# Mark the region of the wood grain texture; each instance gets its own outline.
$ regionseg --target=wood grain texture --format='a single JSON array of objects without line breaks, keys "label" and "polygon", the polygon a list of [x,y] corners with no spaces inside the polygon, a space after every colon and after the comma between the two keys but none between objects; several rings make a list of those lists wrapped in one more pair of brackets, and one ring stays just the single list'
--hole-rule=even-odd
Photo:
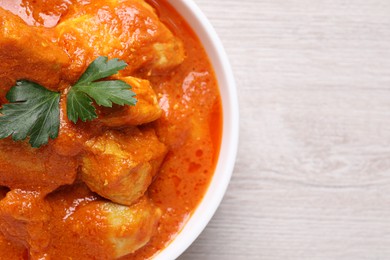
[{"label": "wood grain texture", "polygon": [[295,259],[390,259],[390,0],[195,0],[211,21],[223,42],[230,59],[238,85],[240,108],[240,141],[238,157],[232,180],[223,203],[206,229],[197,240],[179,259],[183,260],[256,259],[264,260]]}]

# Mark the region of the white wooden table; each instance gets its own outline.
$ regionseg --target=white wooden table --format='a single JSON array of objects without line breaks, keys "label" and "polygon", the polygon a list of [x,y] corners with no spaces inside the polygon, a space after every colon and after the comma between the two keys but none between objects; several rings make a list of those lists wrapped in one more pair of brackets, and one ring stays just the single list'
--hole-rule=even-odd
[{"label": "white wooden table", "polygon": [[241,119],[240,126],[241,133],[238,157],[233,178],[224,200],[212,221],[194,244],[178,259],[182,260],[277,259],[373,259],[377,260],[390,259],[390,0],[196,0],[218,32],[224,44],[233,67],[238,86]]}]

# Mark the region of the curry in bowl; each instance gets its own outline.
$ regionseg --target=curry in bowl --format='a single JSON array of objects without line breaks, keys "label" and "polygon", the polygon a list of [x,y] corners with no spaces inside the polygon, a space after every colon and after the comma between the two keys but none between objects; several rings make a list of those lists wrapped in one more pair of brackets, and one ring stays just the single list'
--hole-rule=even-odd
[{"label": "curry in bowl", "polygon": [[164,249],[174,238],[199,204],[213,175],[220,146],[222,118],[221,102],[215,75],[205,52],[197,37],[186,23],[169,4],[162,0],[145,1],[141,0],[28,0],[0,1],[0,191],[0,259],[148,259]]}]

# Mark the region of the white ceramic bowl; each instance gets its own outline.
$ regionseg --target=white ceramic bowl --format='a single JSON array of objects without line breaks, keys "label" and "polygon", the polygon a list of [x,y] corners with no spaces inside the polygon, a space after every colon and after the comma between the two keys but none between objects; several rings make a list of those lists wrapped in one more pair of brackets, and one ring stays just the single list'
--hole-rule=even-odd
[{"label": "white ceramic bowl", "polygon": [[237,151],[239,132],[239,112],[235,82],[231,68],[228,59],[221,42],[212,26],[200,9],[192,0],[168,0],[169,3],[181,14],[196,33],[205,48],[216,74],[222,99],[223,113],[223,130],[222,139],[219,157],[215,172],[206,194],[194,213],[182,230],[170,244],[153,259],[156,260],[173,260],[180,256],[196,239],[206,226],[214,214],[220,204],[229,183],[234,166]]}]

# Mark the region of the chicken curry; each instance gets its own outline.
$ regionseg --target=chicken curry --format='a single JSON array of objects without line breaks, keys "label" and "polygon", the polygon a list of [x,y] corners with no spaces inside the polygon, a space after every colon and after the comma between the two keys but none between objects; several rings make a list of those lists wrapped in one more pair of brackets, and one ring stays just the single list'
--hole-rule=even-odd
[{"label": "chicken curry", "polygon": [[[50,95],[58,96],[58,120],[58,134],[48,134],[47,141],[33,148],[30,141],[37,131],[31,131],[28,138],[16,138],[17,131],[4,135],[0,142],[0,259],[148,259],[166,247],[183,226],[202,198],[212,177],[218,155],[221,135],[222,111],[219,93],[214,73],[204,50],[195,34],[171,6],[163,0],[0,0],[0,104],[2,108],[0,120],[6,118],[5,108],[11,108],[11,100],[21,103],[15,91],[25,91],[24,96],[31,97],[34,90],[23,88],[23,82],[30,86],[43,86]],[[70,95],[92,64],[100,61],[106,67],[114,61],[123,61],[126,65],[97,82],[95,86],[116,82],[129,87],[135,93],[136,105],[113,104],[101,107],[97,97],[90,102],[96,116],[91,120],[70,120]],[[24,121],[34,121],[35,118],[25,117]],[[0,121],[4,125],[14,119]],[[102,97],[108,93],[99,93]]]}]

